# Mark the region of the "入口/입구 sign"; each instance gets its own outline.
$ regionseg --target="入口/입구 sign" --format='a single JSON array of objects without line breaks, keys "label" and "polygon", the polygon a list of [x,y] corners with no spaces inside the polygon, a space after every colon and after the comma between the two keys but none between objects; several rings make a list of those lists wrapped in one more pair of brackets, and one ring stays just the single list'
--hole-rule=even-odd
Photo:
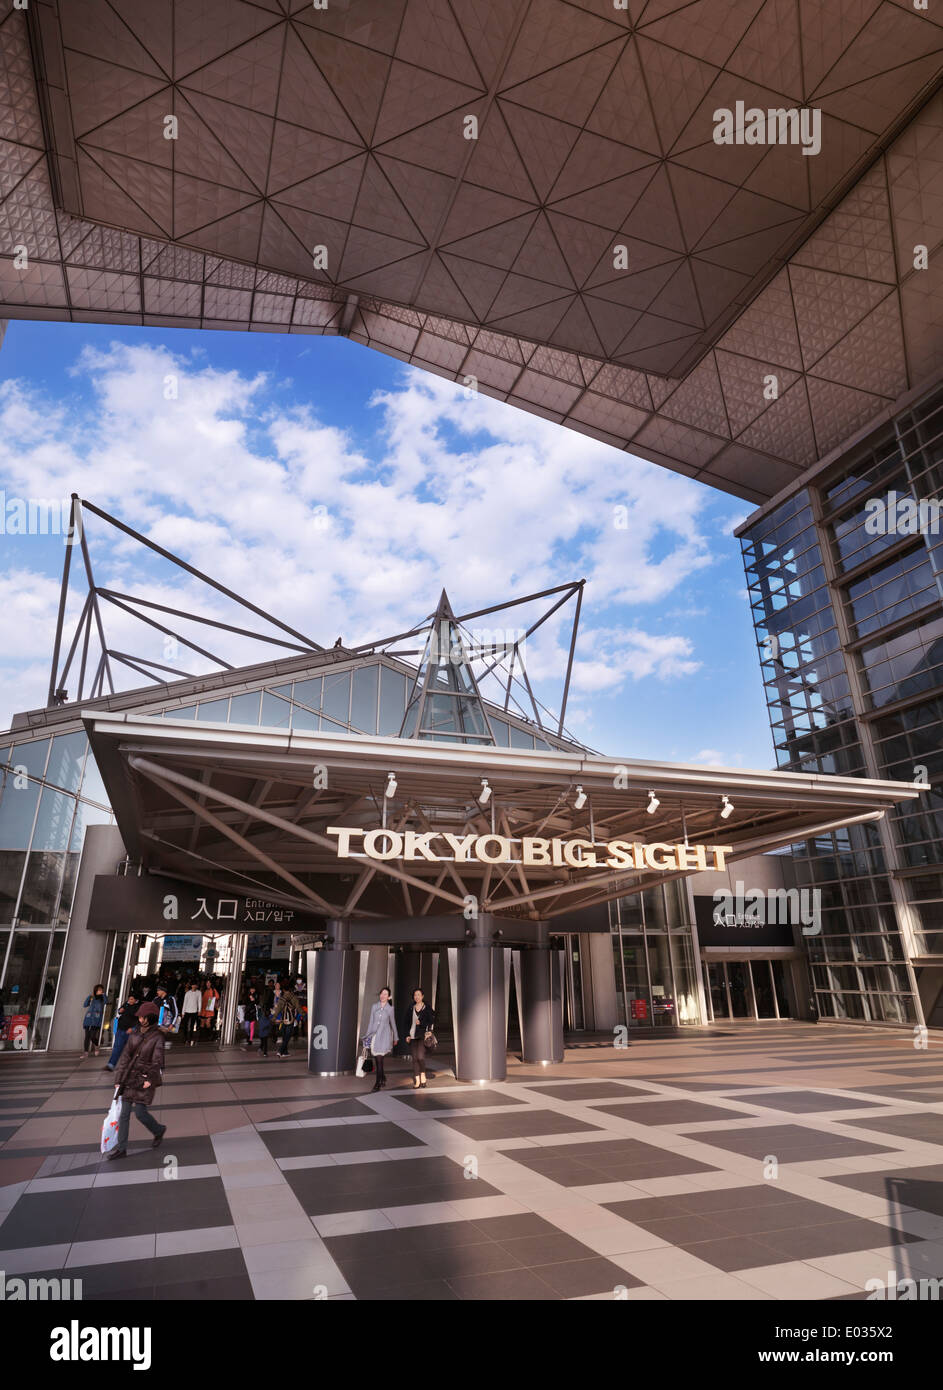
[{"label": "\u5165\u53e3/\uc785\uad6c sign", "polygon": [[[380,861],[396,860],[496,864],[520,863],[533,867],[637,869],[647,868],[660,871],[722,869],[733,846],[692,844],[640,843],[617,839],[602,842],[576,838],[511,837],[497,834],[461,835],[445,832],[396,831],[382,828],[327,827],[326,834],[338,837],[337,858],[367,858]],[[355,836],[362,843],[355,849],[350,845]]]}]

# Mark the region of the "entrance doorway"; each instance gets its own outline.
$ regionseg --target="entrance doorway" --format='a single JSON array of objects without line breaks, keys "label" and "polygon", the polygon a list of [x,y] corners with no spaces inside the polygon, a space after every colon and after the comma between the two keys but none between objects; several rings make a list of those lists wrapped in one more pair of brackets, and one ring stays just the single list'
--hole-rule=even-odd
[{"label": "entrance doorway", "polygon": [[706,992],[712,1021],[723,1019],[778,1019],[791,1017],[783,960],[777,959],[746,959],[705,962]]}]

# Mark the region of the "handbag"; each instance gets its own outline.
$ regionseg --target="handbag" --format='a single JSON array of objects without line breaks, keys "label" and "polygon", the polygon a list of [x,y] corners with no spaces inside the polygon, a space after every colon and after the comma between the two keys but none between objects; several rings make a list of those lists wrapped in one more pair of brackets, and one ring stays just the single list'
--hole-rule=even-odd
[{"label": "handbag", "polygon": [[430,1029],[425,1033],[424,1040],[424,1045],[427,1050],[434,1051],[438,1046],[438,1042],[434,1032]]},{"label": "handbag", "polygon": [[118,1129],[121,1107],[121,1102],[116,1089],[111,1105],[102,1125],[100,1150],[103,1155],[110,1152],[117,1146],[118,1138]]}]

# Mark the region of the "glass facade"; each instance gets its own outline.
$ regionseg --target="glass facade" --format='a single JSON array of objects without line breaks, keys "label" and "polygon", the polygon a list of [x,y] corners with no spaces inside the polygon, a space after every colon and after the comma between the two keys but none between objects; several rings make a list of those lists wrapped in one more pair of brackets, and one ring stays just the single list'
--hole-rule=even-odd
[{"label": "glass facade", "polygon": [[919,1019],[918,978],[908,960],[943,955],[943,529],[937,506],[943,474],[943,391],[938,390],[902,414],[873,439],[744,531],[740,537],[778,766],[795,770],[892,778],[926,783],[924,795],[889,814],[885,824],[850,827],[793,847],[798,884],[822,890],[823,931],[808,944],[819,1015],[873,1022],[909,1023]]},{"label": "glass facade", "polygon": [[609,903],[610,929],[614,960],[617,1005],[620,1018],[630,1030],[700,1023],[697,983],[697,969],[687,895],[682,880],[675,880]]}]

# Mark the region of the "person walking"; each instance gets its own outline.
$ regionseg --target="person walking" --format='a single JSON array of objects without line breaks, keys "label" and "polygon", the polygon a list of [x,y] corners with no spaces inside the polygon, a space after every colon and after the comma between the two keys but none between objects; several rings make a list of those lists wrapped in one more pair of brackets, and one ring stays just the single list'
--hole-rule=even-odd
[{"label": "person walking", "polygon": [[157,985],[155,1002],[159,1009],[158,1024],[164,1032],[166,1037],[171,1037],[175,1033],[179,1011],[172,988],[168,983],[161,981]]},{"label": "person walking", "polygon": [[192,980],[189,984],[183,998],[181,1009],[182,1026],[184,1032],[185,1046],[196,1046],[202,1006],[202,992],[197,981]]},{"label": "person walking", "polygon": [[378,1002],[372,1005],[365,1042],[374,1058],[376,1076],[372,1090],[377,1091],[386,1085],[384,1060],[397,1044],[399,1040],[389,987],[383,987],[379,992]]},{"label": "person walking", "polygon": [[406,1022],[406,1040],[412,1057],[414,1089],[426,1087],[425,1063],[426,1055],[426,1037],[433,1031],[435,1020],[434,1010],[426,1003],[423,990],[417,987],[413,992],[413,1002],[409,1010]]},{"label": "person walking", "polygon": [[267,1059],[269,1039],[272,1031],[272,1021],[270,1011],[261,1003],[258,1012],[258,1031],[260,1050],[260,1056]]},{"label": "person walking", "polygon": [[211,978],[207,978],[204,983],[204,988],[202,993],[200,1018],[202,1028],[210,1032],[214,1029],[219,1002],[219,992],[215,987]]},{"label": "person walking", "polygon": [[247,1040],[242,1045],[245,1050],[251,1050],[258,1021],[259,1006],[255,989],[250,987],[243,1008],[243,1025]]},{"label": "person walking", "polygon": [[139,1001],[133,991],[128,994],[126,1001],[116,1016],[114,1024],[114,1040],[112,1050],[108,1061],[105,1066],[104,1071],[114,1071],[119,1061],[128,1039],[128,1035],[137,1025],[137,1012],[139,1005]]},{"label": "person walking", "polygon": [[84,1039],[83,1052],[81,1060],[85,1060],[93,1048],[95,1057],[99,1052],[99,1039],[104,1017],[104,1012],[107,1001],[103,984],[99,983],[85,1000],[83,1005],[85,1012],[83,1019]]},{"label": "person walking", "polygon": [[273,1009],[273,1020],[279,1029],[279,1044],[276,1055],[279,1059],[288,1056],[288,1048],[299,1014],[299,1005],[297,997],[290,989],[283,989],[279,983],[275,991],[275,1001]]},{"label": "person walking", "polygon": [[159,1147],[167,1128],[159,1124],[150,1113],[149,1106],[162,1080],[165,1041],[163,1033],[157,1025],[159,1010],[155,1003],[145,1002],[138,1009],[138,1029],[131,1034],[116,1071],[117,1093],[121,1100],[116,1148],[108,1155],[109,1161],[126,1157],[131,1111],[154,1137],[152,1147]]}]

